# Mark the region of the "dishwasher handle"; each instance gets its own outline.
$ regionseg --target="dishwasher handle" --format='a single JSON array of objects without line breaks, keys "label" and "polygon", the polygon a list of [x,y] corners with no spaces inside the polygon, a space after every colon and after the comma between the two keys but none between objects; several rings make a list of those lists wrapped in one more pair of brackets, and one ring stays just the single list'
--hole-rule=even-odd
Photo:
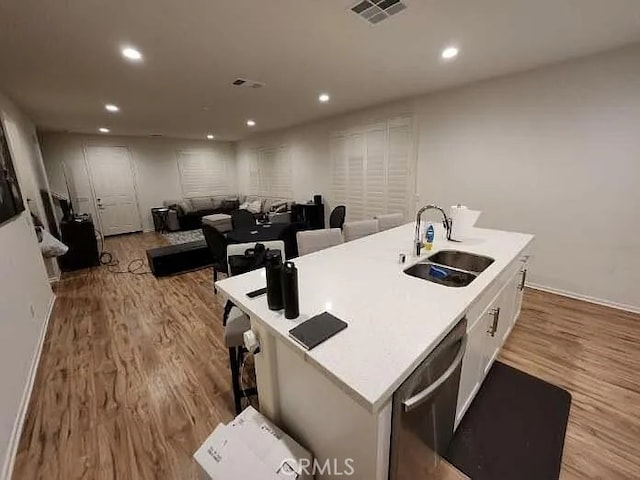
[{"label": "dishwasher handle", "polygon": [[462,360],[466,350],[467,336],[465,335],[460,341],[459,349],[453,361],[444,373],[433,383],[419,393],[402,402],[405,412],[409,412],[429,399],[453,374],[460,364]]}]

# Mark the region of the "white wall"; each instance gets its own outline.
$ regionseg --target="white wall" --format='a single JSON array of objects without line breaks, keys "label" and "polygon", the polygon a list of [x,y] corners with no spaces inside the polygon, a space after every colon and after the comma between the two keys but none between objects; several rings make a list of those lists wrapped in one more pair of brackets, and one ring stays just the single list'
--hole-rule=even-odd
[{"label": "white wall", "polygon": [[[231,158],[235,155],[233,144],[226,142],[214,142],[157,138],[99,136],[58,133],[43,133],[41,139],[44,161],[51,185],[52,191],[66,196],[66,188],[62,171],[62,161],[66,164],[76,199],[76,213],[90,213],[96,220],[95,201],[91,191],[84,153],[85,146],[124,146],[128,148],[133,162],[137,188],[138,203],[143,222],[144,231],[154,230],[150,209],[161,205],[164,200],[181,200],[182,196],[176,153],[181,150],[196,149],[214,151]],[[235,190],[236,179],[233,175],[229,180]]]},{"label": "white wall", "polygon": [[418,159],[417,190],[421,203],[435,203],[447,206],[459,202],[484,211],[478,226],[536,233],[535,258],[529,277],[530,283],[636,310],[640,310],[640,190],[637,185],[640,177],[640,45],[620,50],[386,105],[282,131],[257,135],[238,144],[239,191],[246,187],[247,152],[256,147],[286,142],[293,151],[293,171],[296,200],[308,199],[312,193],[329,194],[329,136],[331,132],[403,114],[413,114],[417,123]]},{"label": "white wall", "polygon": [[[0,478],[8,474],[15,452],[37,362],[53,296],[28,210],[20,215],[0,225],[0,325],[0,377],[2,384],[0,391],[0,460],[2,468]],[[22,115],[8,99],[0,93],[0,112],[9,126],[7,134],[25,201],[28,191],[34,187],[27,182],[37,182],[38,172],[33,170],[42,168],[36,146],[32,147],[34,128],[30,121]]]}]

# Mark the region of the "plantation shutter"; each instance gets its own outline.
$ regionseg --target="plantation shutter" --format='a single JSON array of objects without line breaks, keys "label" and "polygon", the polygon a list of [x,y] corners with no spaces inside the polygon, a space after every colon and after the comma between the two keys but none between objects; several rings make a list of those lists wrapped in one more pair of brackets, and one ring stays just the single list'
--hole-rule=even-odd
[{"label": "plantation shutter", "polygon": [[229,161],[225,156],[218,152],[212,151],[180,151],[177,153],[181,184],[184,198],[189,198],[203,196],[218,195],[222,195],[231,193],[232,183]]},{"label": "plantation shutter", "polygon": [[249,165],[249,194],[254,195],[290,198],[292,195],[292,183],[291,160],[290,150],[287,146],[256,149],[252,154]]},{"label": "plantation shutter", "polygon": [[413,137],[410,118],[400,118],[381,123],[334,134],[331,139],[331,189],[332,201],[334,205],[344,204],[347,208],[347,219],[351,221],[372,218],[383,213],[402,213],[407,219],[412,214],[415,185],[415,160],[413,150]]}]

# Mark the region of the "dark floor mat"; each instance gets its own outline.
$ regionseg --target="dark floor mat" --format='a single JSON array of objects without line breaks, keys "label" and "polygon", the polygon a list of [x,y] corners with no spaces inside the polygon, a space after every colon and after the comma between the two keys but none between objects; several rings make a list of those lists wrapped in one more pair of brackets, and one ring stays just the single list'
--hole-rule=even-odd
[{"label": "dark floor mat", "polygon": [[445,457],[449,462],[474,480],[555,480],[559,478],[565,434],[571,403],[571,396],[569,392],[500,362],[495,362],[456,432]]}]

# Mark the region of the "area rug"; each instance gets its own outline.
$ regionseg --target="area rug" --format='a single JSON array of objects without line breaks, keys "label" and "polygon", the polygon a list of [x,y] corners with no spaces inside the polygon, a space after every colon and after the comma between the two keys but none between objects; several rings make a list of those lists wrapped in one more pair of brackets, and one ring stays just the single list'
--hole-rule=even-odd
[{"label": "area rug", "polygon": [[570,392],[504,364],[496,361],[487,376],[482,386],[458,428],[445,457],[454,466],[474,480],[558,480],[560,473],[564,442],[571,402]]},{"label": "area rug", "polygon": [[192,230],[175,232],[164,233],[163,235],[171,245],[175,245],[204,240],[204,236],[201,229]]}]

